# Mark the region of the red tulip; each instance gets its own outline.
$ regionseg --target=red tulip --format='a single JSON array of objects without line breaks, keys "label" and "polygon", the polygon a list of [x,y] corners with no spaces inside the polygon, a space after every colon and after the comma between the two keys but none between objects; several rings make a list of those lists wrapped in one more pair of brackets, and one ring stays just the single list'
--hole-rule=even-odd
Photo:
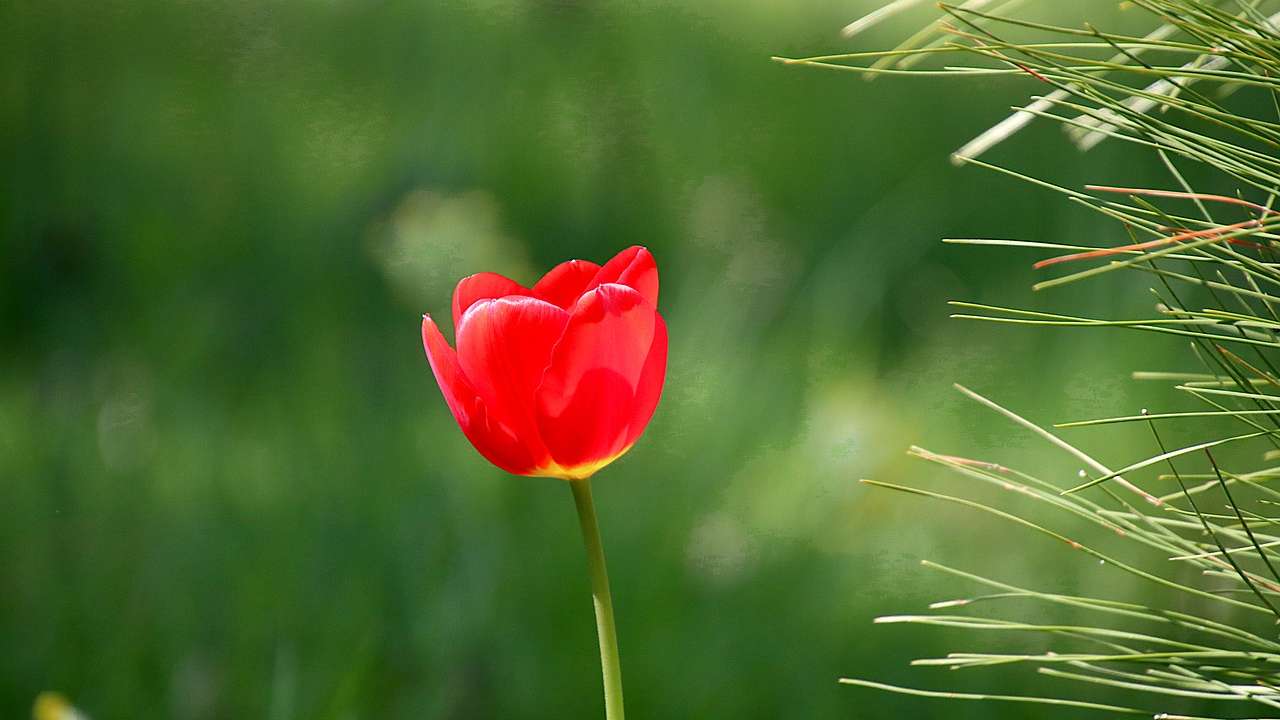
[{"label": "red tulip", "polygon": [[481,273],[461,279],[452,298],[457,350],[451,348],[430,316],[423,316],[423,339],[428,359],[447,404],[466,437],[488,461],[513,474],[577,480],[587,478],[629,450],[643,432],[658,403],[665,377],[668,333],[657,310],[658,274],[652,255],[642,246],[624,250],[602,267],[588,261],[570,260],[552,269],[530,289],[496,273]]}]

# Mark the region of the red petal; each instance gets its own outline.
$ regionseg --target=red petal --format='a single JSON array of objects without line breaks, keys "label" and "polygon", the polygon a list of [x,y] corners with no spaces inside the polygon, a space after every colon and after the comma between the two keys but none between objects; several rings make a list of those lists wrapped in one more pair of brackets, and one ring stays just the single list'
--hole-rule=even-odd
[{"label": "red petal", "polygon": [[656,309],[658,305],[659,278],[655,260],[646,248],[639,246],[633,246],[620,252],[602,267],[597,275],[584,290],[589,290],[608,283],[615,283],[627,286],[635,290],[645,298]]},{"label": "red petal", "polygon": [[455,351],[447,342],[430,316],[424,316],[422,331],[424,346],[430,364],[447,405],[464,434],[477,450],[494,465],[514,474],[525,474],[537,466],[535,459],[510,429],[493,418],[461,370]]},{"label": "red petal", "polygon": [[513,295],[522,296],[531,296],[532,291],[518,283],[497,273],[483,272],[463,278],[454,290],[452,309],[455,339],[461,318],[470,307],[481,300],[501,298]]},{"label": "red petal", "polygon": [[574,476],[589,474],[625,451],[642,431],[656,405],[665,372],[666,330],[653,305],[635,289],[617,284],[605,284],[585,294],[575,306],[537,393],[537,419],[541,436],[556,463]]},{"label": "red petal", "polygon": [[533,295],[567,310],[572,307],[601,269],[597,264],[582,260],[570,260],[557,266],[543,276],[533,287]]},{"label": "red petal", "polygon": [[553,348],[564,332],[570,316],[564,310],[539,299],[528,297],[506,297],[476,303],[463,315],[457,331],[458,357],[460,368],[492,415],[512,431],[540,466],[549,463],[549,456],[540,436],[534,416],[534,394],[550,361]]},{"label": "red petal", "polygon": [[668,338],[665,323],[661,315],[655,312],[656,324],[653,342],[636,385],[633,414],[624,448],[628,448],[635,443],[643,432],[657,407],[664,384],[667,365],[668,347]]}]

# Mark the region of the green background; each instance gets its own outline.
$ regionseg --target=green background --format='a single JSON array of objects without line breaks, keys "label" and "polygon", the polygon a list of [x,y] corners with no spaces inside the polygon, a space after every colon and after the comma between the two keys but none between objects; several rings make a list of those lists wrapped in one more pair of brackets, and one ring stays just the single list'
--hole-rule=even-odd
[{"label": "green background", "polygon": [[[1138,345],[1119,335],[998,328],[947,319],[950,298],[1118,315],[1150,309],[1143,283],[1103,281],[1033,296],[1035,253],[941,245],[940,238],[980,236],[1116,244],[1116,230],[1057,196],[975,168],[952,168],[947,155],[1039,87],[1032,78],[880,79],[776,65],[768,57],[890,47],[929,17],[915,13],[852,42],[837,32],[873,2],[302,1],[150,3],[16,0],[0,7],[0,717],[25,717],[37,692],[58,689],[94,718],[589,718],[602,714],[594,628],[570,491],[556,480],[511,478],[482,462],[452,423],[421,351],[421,313],[444,316],[456,278],[487,269],[527,282],[570,256],[602,261],[631,243],[649,246],[659,263],[672,352],[664,399],[642,442],[594,482],[617,607],[629,710],[633,718],[1044,717],[1052,711],[915,701],[836,685],[845,674],[929,687],[1034,692],[1035,677],[1010,672],[909,669],[909,658],[999,646],[991,638],[872,625],[872,617],[978,591],[918,566],[925,557],[1034,587],[1124,595],[1131,583],[1060,547],[979,516],[859,486],[859,477],[971,488],[904,455],[909,445],[1017,464],[1067,483],[1079,467],[951,390],[959,380],[1046,423],[1171,405],[1166,388],[1131,384],[1128,370],[1195,368],[1176,343]],[[1035,126],[990,158],[1062,183],[1169,184],[1151,157],[1113,144],[1082,156],[1053,127]],[[1075,433],[1107,462],[1131,461],[1150,444],[1124,431]]]}]

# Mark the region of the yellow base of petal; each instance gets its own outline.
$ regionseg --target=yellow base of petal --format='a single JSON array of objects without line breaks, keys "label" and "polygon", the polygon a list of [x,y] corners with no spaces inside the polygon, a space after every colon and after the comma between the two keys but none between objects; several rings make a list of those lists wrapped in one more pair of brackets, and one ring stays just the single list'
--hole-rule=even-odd
[{"label": "yellow base of petal", "polygon": [[576,481],[590,478],[601,469],[610,464],[629,451],[631,446],[628,446],[617,453],[606,458],[570,467],[561,466],[555,463],[537,469],[525,474],[531,477],[551,477],[569,481]]}]

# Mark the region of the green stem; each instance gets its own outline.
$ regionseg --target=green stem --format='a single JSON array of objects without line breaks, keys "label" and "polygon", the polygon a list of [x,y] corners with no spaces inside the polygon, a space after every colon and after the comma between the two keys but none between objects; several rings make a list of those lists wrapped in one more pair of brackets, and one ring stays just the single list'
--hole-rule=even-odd
[{"label": "green stem", "polygon": [[623,694],[620,665],[613,610],[605,559],[589,479],[570,481],[578,514],[587,556],[600,649],[604,691],[606,720],[624,720]]}]

